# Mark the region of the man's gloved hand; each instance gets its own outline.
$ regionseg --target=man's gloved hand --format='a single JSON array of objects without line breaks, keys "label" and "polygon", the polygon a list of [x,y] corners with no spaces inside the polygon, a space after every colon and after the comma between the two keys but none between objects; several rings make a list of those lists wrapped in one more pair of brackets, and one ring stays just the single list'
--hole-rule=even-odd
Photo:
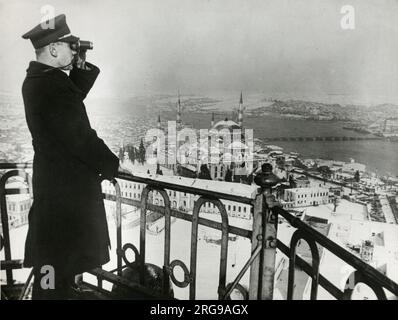
[{"label": "man's gloved hand", "polygon": [[87,50],[79,50],[75,57],[75,66],[79,69],[88,70],[92,70],[87,66],[86,65],[86,54]]}]

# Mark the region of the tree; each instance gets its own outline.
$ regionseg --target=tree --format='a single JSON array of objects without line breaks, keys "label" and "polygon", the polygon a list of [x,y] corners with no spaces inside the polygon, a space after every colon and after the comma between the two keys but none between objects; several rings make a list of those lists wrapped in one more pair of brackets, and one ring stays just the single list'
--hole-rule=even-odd
[{"label": "tree", "polygon": [[360,180],[360,174],[358,170],[357,170],[354,175],[354,179],[356,183],[357,181],[357,184]]},{"label": "tree", "polygon": [[332,174],[332,173],[329,167],[327,166],[321,166],[317,168],[318,172],[321,173],[321,174],[325,185],[327,179],[331,179],[330,178]]},{"label": "tree", "polygon": [[289,184],[290,188],[296,188],[297,186],[297,184],[294,179],[292,175],[289,175]]},{"label": "tree", "polygon": [[227,182],[232,182],[232,172],[228,167],[226,173],[224,180]]},{"label": "tree", "polygon": [[355,179],[351,178],[350,178],[345,181],[349,184],[350,190],[350,194],[352,194],[353,190],[354,185],[353,187],[353,185],[355,181]]},{"label": "tree", "polygon": [[137,149],[133,146],[131,146],[131,152],[130,150],[131,156],[131,161],[134,163],[136,161],[137,155]]},{"label": "tree", "polygon": [[328,178],[330,178],[332,174],[332,173],[331,169],[327,166],[321,166],[317,168],[318,172],[322,174],[322,176],[324,176]]},{"label": "tree", "polygon": [[336,212],[337,207],[340,201],[339,200],[337,196],[335,194],[333,198],[333,203],[334,207],[333,212]]},{"label": "tree", "polygon": [[300,169],[307,170],[308,168],[307,166],[302,163],[299,159],[295,159],[293,163],[293,167],[295,167]]},{"label": "tree", "polygon": [[125,153],[124,149],[124,145],[123,147],[120,147],[119,150],[119,154],[118,156],[121,161],[125,160],[124,159],[124,151]]},{"label": "tree", "polygon": [[134,163],[135,157],[135,149],[132,145],[128,145],[126,148],[127,154],[128,152],[128,156],[130,160],[130,161]]},{"label": "tree", "polygon": [[211,178],[210,172],[206,164],[202,164],[200,168],[200,172],[198,176],[199,179],[213,180]]},{"label": "tree", "polygon": [[163,175],[163,173],[161,169],[160,170],[160,166],[158,162],[157,164],[156,174],[159,175]]},{"label": "tree", "polygon": [[138,158],[139,162],[143,164],[145,161],[145,155],[146,151],[144,145],[142,137],[141,139],[138,151]]}]

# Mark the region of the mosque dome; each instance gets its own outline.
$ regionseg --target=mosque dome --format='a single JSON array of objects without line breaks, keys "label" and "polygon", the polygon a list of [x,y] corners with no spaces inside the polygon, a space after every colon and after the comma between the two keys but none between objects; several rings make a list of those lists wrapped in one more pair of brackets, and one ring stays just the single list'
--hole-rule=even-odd
[{"label": "mosque dome", "polygon": [[219,131],[226,128],[226,129],[231,130],[237,129],[241,129],[241,126],[240,126],[235,122],[231,120],[226,119],[221,121],[220,121],[215,124],[212,129],[214,130],[218,130]]}]

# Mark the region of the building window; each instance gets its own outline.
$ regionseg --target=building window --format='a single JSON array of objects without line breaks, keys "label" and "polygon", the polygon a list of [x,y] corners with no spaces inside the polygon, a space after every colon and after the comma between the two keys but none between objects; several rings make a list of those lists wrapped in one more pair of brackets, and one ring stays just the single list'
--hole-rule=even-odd
[{"label": "building window", "polygon": [[233,209],[233,211],[236,211],[236,206],[234,204]]}]

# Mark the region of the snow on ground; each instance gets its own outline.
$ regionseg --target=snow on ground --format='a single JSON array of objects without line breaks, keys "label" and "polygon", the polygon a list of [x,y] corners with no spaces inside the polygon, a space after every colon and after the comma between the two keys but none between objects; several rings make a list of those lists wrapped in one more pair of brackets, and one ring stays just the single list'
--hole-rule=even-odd
[{"label": "snow on ground", "polygon": [[[310,207],[306,208],[306,215],[320,217],[328,220],[331,226],[328,237],[343,248],[347,249],[346,245],[360,245],[363,240],[367,240],[371,238],[373,234],[382,234],[383,244],[375,244],[373,258],[371,265],[376,268],[381,268],[386,267],[386,275],[395,282],[398,280],[397,276],[398,272],[398,226],[393,224],[374,222],[368,220],[365,206],[342,199],[339,204],[335,213],[333,213],[333,204],[323,205],[316,207]],[[354,269],[346,263],[327,250],[323,250],[320,267],[320,273],[341,290],[344,291],[347,279]],[[355,287],[353,298],[362,299],[364,296],[368,299],[376,299],[375,294],[365,285]],[[318,298],[322,300],[334,299],[334,297],[321,287],[319,287]],[[310,281],[309,279],[304,294],[304,298],[308,300],[310,292]],[[391,294],[387,293],[388,299],[395,299]]]},{"label": "snow on ground", "polygon": [[325,219],[331,222],[338,221],[348,221],[352,220],[363,221],[367,220],[367,212],[366,207],[360,204],[351,202],[345,199],[341,199],[336,209],[336,212],[333,212],[334,204],[330,203],[330,204],[315,206],[309,206],[304,208],[305,215]]},{"label": "snow on ground", "polygon": [[[215,238],[216,234],[221,239],[221,231],[209,229],[208,227],[199,226],[198,240],[196,296],[197,299],[217,299],[218,280],[220,257],[220,245],[206,242],[203,236],[210,233]],[[171,261],[177,259],[183,261],[189,270],[190,266],[191,226],[192,223],[177,219],[171,226]],[[232,282],[243,266],[249,257],[251,244],[249,239],[238,237],[237,241],[229,241],[227,272],[227,283]],[[152,263],[159,266],[163,266],[164,252],[164,230],[156,235],[146,232],[146,262]],[[139,226],[122,230],[122,239],[123,243],[133,243],[139,250]],[[103,267],[108,270],[116,269],[116,257],[115,253],[116,243],[116,230],[113,224],[110,223],[109,227],[112,249],[111,261]],[[189,299],[189,287],[184,288],[180,288],[174,285],[174,293],[176,298],[181,299]],[[177,279],[181,281],[183,279],[182,272],[176,268],[175,272]],[[243,278],[240,284],[248,284],[249,272]],[[131,251],[127,256],[132,262],[135,258]],[[96,284],[94,277],[87,276],[87,279],[93,279]],[[110,289],[111,285],[104,285],[105,288]]]}]

